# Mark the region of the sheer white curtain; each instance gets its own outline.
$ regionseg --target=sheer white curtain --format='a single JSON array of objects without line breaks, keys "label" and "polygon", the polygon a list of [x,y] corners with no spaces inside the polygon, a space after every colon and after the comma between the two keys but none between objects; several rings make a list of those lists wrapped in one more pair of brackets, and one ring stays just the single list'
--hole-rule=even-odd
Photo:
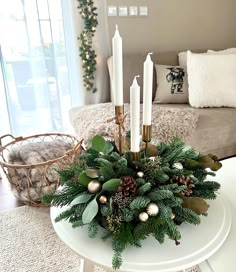
[{"label": "sheer white curtain", "polygon": [[73,44],[70,42],[73,37],[68,18],[71,17],[70,1],[62,0],[0,0],[0,43],[1,47],[0,56],[1,65],[0,76],[0,93],[1,97],[0,102],[0,133],[3,134],[10,132],[15,135],[22,135],[55,131],[67,131],[69,127],[68,114],[69,109],[74,105],[84,104],[82,95],[83,89],[79,86],[81,82],[79,66],[74,63],[78,56],[78,49],[73,47],[77,40],[77,36]]},{"label": "sheer white curtain", "polygon": [[77,8],[77,0],[0,0],[0,98],[0,134],[11,133],[16,136],[55,131],[66,131],[70,130],[68,112],[71,107],[109,101],[109,91],[108,76],[106,60],[110,54],[106,6],[106,0],[94,0],[98,10],[98,26],[94,40],[94,46],[97,56],[97,67],[95,83],[98,91],[94,94],[84,89],[82,78],[83,71],[79,54],[79,42],[77,38],[83,27],[83,23]]}]

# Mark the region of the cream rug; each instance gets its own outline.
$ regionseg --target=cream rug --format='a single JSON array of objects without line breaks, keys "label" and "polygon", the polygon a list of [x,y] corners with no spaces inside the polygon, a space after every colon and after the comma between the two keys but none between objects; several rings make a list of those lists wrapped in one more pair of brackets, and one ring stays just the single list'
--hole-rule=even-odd
[{"label": "cream rug", "polygon": [[[0,213],[0,271],[3,272],[76,272],[82,272],[83,263],[79,256],[75,253],[60,240],[54,231],[50,220],[49,209],[41,208],[35,208],[27,206],[1,212]],[[90,271],[105,272],[105,270],[96,266]],[[193,268],[184,271],[198,272],[197,268]]]}]

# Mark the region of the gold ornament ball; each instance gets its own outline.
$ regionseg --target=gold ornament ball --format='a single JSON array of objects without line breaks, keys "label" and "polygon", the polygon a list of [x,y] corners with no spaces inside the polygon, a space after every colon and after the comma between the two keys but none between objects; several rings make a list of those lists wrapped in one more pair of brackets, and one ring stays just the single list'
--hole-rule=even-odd
[{"label": "gold ornament ball", "polygon": [[173,212],[171,215],[171,219],[174,220],[175,218],[175,214]]},{"label": "gold ornament ball", "polygon": [[150,203],[147,207],[147,212],[149,216],[155,216],[159,213],[159,209],[157,205],[154,203]]},{"label": "gold ornament ball", "polygon": [[147,221],[149,217],[147,213],[145,212],[141,212],[139,215],[139,220],[143,222],[146,222]]},{"label": "gold ornament ball", "polygon": [[99,201],[102,205],[103,204],[107,203],[107,197],[103,195],[101,195],[99,199]]},{"label": "gold ornament ball", "polygon": [[140,172],[137,173],[137,175],[140,179],[141,178],[144,176],[144,173],[140,171]]},{"label": "gold ornament ball", "polygon": [[91,193],[97,193],[101,188],[101,184],[100,182],[96,180],[93,180],[89,182],[88,187],[88,191]]}]

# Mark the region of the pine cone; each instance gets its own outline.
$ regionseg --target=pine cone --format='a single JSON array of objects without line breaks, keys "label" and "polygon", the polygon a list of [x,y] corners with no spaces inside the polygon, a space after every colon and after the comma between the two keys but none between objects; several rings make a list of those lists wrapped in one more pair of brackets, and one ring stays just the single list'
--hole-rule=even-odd
[{"label": "pine cone", "polygon": [[121,192],[124,197],[134,196],[136,194],[137,188],[136,180],[133,177],[129,176],[125,176],[120,178],[121,180],[120,186],[118,187],[116,191],[117,193]]},{"label": "pine cone", "polygon": [[185,185],[188,187],[182,191],[181,192],[181,193],[183,196],[187,195],[185,196],[189,196],[193,193],[192,189],[196,186],[193,183],[193,182],[190,177],[178,176],[173,176],[169,181],[172,185],[172,183],[176,183],[181,186],[181,185]]}]

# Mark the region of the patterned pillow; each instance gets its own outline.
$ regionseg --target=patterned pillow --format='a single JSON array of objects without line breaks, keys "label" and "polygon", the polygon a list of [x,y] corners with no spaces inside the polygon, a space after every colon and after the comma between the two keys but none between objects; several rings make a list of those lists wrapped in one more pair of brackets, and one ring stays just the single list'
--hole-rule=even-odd
[{"label": "patterned pillow", "polygon": [[188,103],[188,92],[187,77],[185,69],[179,66],[156,65],[155,65],[157,81],[157,87],[155,97],[153,103]]}]

